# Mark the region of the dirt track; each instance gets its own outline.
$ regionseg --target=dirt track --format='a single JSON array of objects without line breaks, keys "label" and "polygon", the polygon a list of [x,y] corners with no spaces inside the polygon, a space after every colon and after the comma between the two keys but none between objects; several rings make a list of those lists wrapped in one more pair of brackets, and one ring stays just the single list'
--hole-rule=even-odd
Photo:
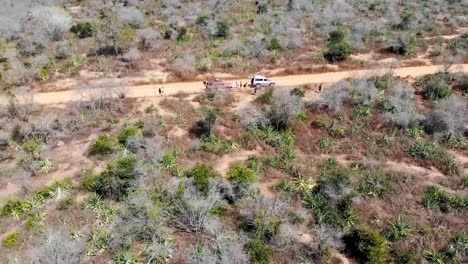
[{"label": "dirt track", "polygon": [[[364,77],[377,74],[382,74],[389,71],[389,69],[382,69],[378,70],[358,70],[338,72],[334,72],[315,74],[306,74],[273,77],[276,82],[277,86],[297,86],[309,84],[328,83],[333,83],[348,78],[355,78]],[[146,97],[151,97],[156,96],[158,87],[163,86],[166,92],[169,96],[182,92],[192,94],[202,92],[204,88],[202,82],[197,81],[195,82],[181,82],[151,85],[141,85],[129,87],[125,97],[131,98]],[[102,92],[103,88],[97,88],[79,92],[75,91],[65,91],[45,93],[37,93],[33,95],[33,99],[34,103],[45,105],[46,104],[56,104],[69,102],[78,100],[84,96],[94,96]],[[404,67],[394,69],[394,75],[402,77],[410,76],[415,77],[435,73],[443,69],[443,65],[434,65],[430,66]],[[453,69],[459,71],[468,72],[468,64],[453,65]],[[5,103],[5,98],[1,97],[0,103]],[[248,80],[240,80],[244,83]]]}]

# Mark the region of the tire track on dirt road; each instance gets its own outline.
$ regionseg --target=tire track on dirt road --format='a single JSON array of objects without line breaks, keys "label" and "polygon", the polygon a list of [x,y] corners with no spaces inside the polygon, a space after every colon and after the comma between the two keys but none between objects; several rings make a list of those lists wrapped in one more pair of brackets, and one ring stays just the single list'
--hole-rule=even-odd
[{"label": "tire track on dirt road", "polygon": [[[382,75],[390,70],[389,67],[377,70],[358,70],[312,74],[303,74],[272,77],[276,82],[277,86],[298,86],[310,84],[329,83],[333,83],[348,78],[360,78],[378,74]],[[179,82],[160,84],[129,86],[126,94],[126,98],[152,97],[157,96],[159,87],[163,86],[167,96],[172,96],[181,92],[191,94],[203,92],[204,88],[201,81],[191,82]],[[79,91],[71,90],[55,92],[27,94],[32,99],[34,103],[42,105],[66,103],[79,100],[83,98],[97,96],[108,88],[97,88]],[[401,77],[405,77],[409,76],[414,77],[435,73],[443,69],[443,65],[432,65],[430,66],[402,67],[393,69],[394,75]],[[468,72],[468,64],[458,64],[451,67],[454,69],[464,72]],[[5,96],[1,96],[0,101],[3,104],[7,102]],[[248,80],[239,80],[244,83]],[[118,97],[115,93],[113,96]]]}]

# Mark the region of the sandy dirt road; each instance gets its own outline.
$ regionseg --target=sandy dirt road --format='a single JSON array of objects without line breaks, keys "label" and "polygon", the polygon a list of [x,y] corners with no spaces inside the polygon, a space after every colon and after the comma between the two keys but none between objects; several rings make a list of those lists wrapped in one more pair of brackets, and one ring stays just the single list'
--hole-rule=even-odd
[{"label": "sandy dirt road", "polygon": [[[282,76],[274,77],[277,86],[283,86],[287,87],[311,84],[328,83],[333,83],[348,78],[359,78],[379,74],[383,74],[389,71],[388,67],[387,69],[371,70],[359,70],[336,72],[313,74],[306,74]],[[180,82],[160,84],[130,86],[125,96],[128,98],[151,97],[158,96],[158,87],[164,87],[166,95],[171,96],[181,92],[191,94],[203,92],[204,88],[202,81],[194,82]],[[32,99],[34,103],[44,105],[65,103],[79,100],[83,98],[98,96],[108,88],[96,88],[79,91],[74,90],[44,93],[27,94],[28,98]],[[395,75],[401,77],[418,77],[423,75],[435,73],[443,69],[443,65],[433,65],[429,66],[403,67],[393,69]],[[452,70],[468,72],[468,64],[458,64],[452,66]],[[7,103],[6,99],[3,95],[0,99],[0,103]],[[244,83],[249,80],[240,80]],[[233,82],[236,80],[229,80]],[[113,96],[117,96],[115,93]]]}]

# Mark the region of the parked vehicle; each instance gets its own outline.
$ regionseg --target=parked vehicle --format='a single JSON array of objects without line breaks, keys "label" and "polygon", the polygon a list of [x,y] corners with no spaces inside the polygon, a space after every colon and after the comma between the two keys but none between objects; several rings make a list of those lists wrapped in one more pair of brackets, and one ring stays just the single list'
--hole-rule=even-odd
[{"label": "parked vehicle", "polygon": [[255,87],[257,88],[262,87],[273,86],[275,85],[275,81],[273,81],[273,80],[260,75],[254,75],[251,79],[250,87]]},{"label": "parked vehicle", "polygon": [[233,88],[233,85],[230,83],[224,82],[224,80],[214,79],[216,80],[211,80],[206,82],[205,85],[206,89],[210,90],[213,89],[229,89]]}]

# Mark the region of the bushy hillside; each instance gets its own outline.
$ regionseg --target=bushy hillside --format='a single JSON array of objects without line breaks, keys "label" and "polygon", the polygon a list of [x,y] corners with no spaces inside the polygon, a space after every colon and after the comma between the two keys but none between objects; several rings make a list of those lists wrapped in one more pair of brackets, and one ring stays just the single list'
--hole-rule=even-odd
[{"label": "bushy hillside", "polygon": [[[346,60],[349,55],[362,53],[375,58],[375,63],[390,56],[416,57],[427,52],[427,61],[440,56],[446,60],[451,56],[458,55],[458,62],[466,57],[466,35],[453,38],[431,38],[439,35],[462,34],[467,25],[465,1],[448,1],[344,0],[292,0],[230,1],[226,0],[192,1],[173,0],[169,1],[139,0],[128,1],[86,0],[4,0],[0,14],[0,56],[3,66],[0,70],[2,86],[30,85],[33,81],[44,81],[76,75],[82,70],[99,73],[103,76],[124,76],[142,69],[166,70],[172,78],[191,78],[199,73],[210,72],[252,73],[264,68],[275,69],[284,67],[286,71],[321,70],[317,65]],[[371,61],[356,59],[345,63],[346,67],[361,67]]]}]

